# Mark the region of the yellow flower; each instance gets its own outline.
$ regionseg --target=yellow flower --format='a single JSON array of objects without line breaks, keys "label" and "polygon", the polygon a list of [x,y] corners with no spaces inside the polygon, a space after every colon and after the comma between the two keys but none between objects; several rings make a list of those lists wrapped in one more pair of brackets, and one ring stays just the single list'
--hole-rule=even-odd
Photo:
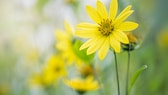
[{"label": "yellow flower", "polygon": [[53,83],[55,81],[62,77],[65,77],[67,73],[66,74],[66,69],[64,63],[64,62],[61,58],[60,56],[51,56],[51,57],[48,62],[46,68],[44,68],[43,75],[43,81],[47,84]]},{"label": "yellow flower", "polygon": [[77,57],[79,56],[76,56],[73,50],[73,39],[74,41],[73,37],[73,33],[72,35],[73,30],[68,22],[66,22],[64,23],[65,29],[66,30],[56,30],[56,40],[57,38],[56,48],[61,51],[62,55],[66,61],[70,64],[74,63],[74,62],[78,64],[81,64],[82,60],[81,62],[80,58]]},{"label": "yellow flower", "polygon": [[82,64],[84,65],[78,66],[78,70],[82,76],[86,77],[92,75],[94,75],[94,70],[93,66],[86,64]]},{"label": "yellow flower", "polygon": [[127,17],[131,15],[133,12],[133,10],[131,10],[131,5],[127,6],[118,16],[116,16],[118,8],[118,1],[116,0],[112,0],[111,4],[110,5],[110,10],[109,15],[103,3],[99,0],[98,0],[96,5],[96,9],[91,6],[86,6],[86,10],[91,19],[97,24],[92,24],[84,22],[77,25],[77,29],[75,33],[78,36],[84,38],[89,38],[89,40],[83,44],[80,48],[80,50],[87,48],[87,53],[88,55],[93,53],[97,51],[98,49],[98,55],[101,60],[103,60],[107,54],[108,51],[111,46],[113,48],[115,52],[120,52],[120,43],[124,43],[128,45],[129,41],[126,35],[123,31],[131,31],[137,28],[138,26],[138,24],[134,22],[130,21],[125,21]]},{"label": "yellow flower", "polygon": [[34,74],[31,78],[30,81],[31,84],[40,85],[45,85],[47,86],[55,82],[60,78],[65,77],[67,74],[65,66],[63,60],[58,56],[51,56],[47,64],[46,63],[46,67],[43,68],[41,73]]},{"label": "yellow flower", "polygon": [[98,82],[92,79],[94,78],[91,76],[90,76],[88,77],[84,80],[84,79],[77,78],[70,80],[65,80],[64,83],[73,89],[79,92],[85,92],[93,90],[97,90],[99,87]]},{"label": "yellow flower", "polygon": [[137,43],[138,41],[137,37],[134,37],[136,36],[131,33],[126,33],[127,36],[130,43]]}]

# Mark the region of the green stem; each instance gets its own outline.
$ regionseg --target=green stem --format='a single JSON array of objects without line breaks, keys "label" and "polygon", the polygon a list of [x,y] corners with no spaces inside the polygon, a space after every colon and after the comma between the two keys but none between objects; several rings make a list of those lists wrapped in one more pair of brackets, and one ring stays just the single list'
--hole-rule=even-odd
[{"label": "green stem", "polygon": [[114,51],[115,62],[116,72],[117,84],[118,95],[120,95],[120,86],[119,83],[120,85],[119,80],[119,76],[117,63],[117,57],[115,52]]},{"label": "green stem", "polygon": [[97,80],[100,87],[99,89],[99,93],[100,95],[104,95],[104,94],[103,90],[101,86],[102,82],[96,70],[96,63],[94,61],[95,65],[94,63],[93,68],[95,77]]},{"label": "green stem", "polygon": [[128,89],[129,77],[129,73],[130,61],[130,51],[128,51],[128,61],[127,66],[126,79],[126,95],[128,95]]}]

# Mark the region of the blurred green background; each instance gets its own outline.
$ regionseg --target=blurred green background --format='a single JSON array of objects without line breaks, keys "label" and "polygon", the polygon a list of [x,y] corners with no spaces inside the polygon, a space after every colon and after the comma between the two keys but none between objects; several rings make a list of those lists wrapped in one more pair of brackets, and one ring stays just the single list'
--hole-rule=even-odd
[{"label": "blurred green background", "polygon": [[[97,0],[0,0],[0,95],[75,95],[74,92],[63,84],[60,83],[59,86],[47,88],[47,92],[44,88],[31,86],[28,82],[31,77],[32,73],[39,71],[50,55],[56,52],[55,47],[55,38],[54,33],[56,29],[63,29],[64,25],[63,24],[64,20],[67,20],[74,27],[77,23],[90,20],[86,13],[85,8],[86,5],[91,5],[95,6]],[[134,86],[132,93],[132,95],[168,95],[168,39],[168,5],[167,7],[168,1],[166,0],[119,0],[119,12],[128,5],[130,4],[133,6],[134,14],[127,19],[135,21],[139,23],[139,28],[132,32],[138,37],[140,43],[139,47],[131,53],[131,71],[130,75],[132,75],[136,70],[146,64],[148,67],[139,77]],[[111,56],[111,51],[103,62],[98,60],[98,66],[100,66],[102,82],[104,83],[104,92],[108,95],[116,95],[115,84],[115,75],[114,64],[110,64],[113,59]],[[127,52],[122,52],[121,54],[117,54],[119,62],[119,70],[121,83],[122,95],[124,95],[124,89],[125,85],[124,83],[125,73],[127,58]],[[87,95],[99,95],[97,90],[92,92],[85,94]],[[109,3],[112,0],[102,0],[105,4],[108,9]]]}]

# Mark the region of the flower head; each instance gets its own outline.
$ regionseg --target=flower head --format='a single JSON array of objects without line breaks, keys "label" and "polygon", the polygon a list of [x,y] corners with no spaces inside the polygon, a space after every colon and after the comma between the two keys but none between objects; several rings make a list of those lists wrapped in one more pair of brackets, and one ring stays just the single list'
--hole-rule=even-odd
[{"label": "flower head", "polygon": [[129,41],[129,44],[123,44],[121,45],[123,50],[126,51],[132,51],[137,48],[138,44],[138,40],[136,36],[134,34],[130,33],[126,33],[127,36]]},{"label": "flower head", "polygon": [[92,66],[88,64],[82,64],[84,65],[78,66],[78,70],[83,77],[85,77],[89,76],[94,75],[94,70],[93,66]]},{"label": "flower head", "polygon": [[96,24],[92,24],[84,22],[77,25],[77,29],[75,33],[78,36],[84,38],[89,38],[89,40],[83,44],[80,48],[80,50],[87,48],[87,53],[88,55],[93,53],[97,51],[98,49],[98,55],[101,60],[103,60],[108,52],[109,48],[111,47],[113,48],[115,52],[120,52],[120,43],[123,43],[128,44],[129,42],[128,38],[124,32],[125,31],[131,31],[137,28],[138,26],[138,24],[134,22],[130,21],[125,21],[133,12],[133,10],[131,10],[131,6],[130,5],[125,8],[118,16],[116,16],[118,9],[118,1],[116,0],[112,0],[112,2],[110,4],[110,10],[109,15],[103,3],[99,0],[97,0],[96,8],[94,8],[91,6],[86,6],[86,10],[89,16],[95,23]]},{"label": "flower head", "polygon": [[97,90],[99,87],[98,82],[93,80],[93,77],[92,76],[88,76],[86,79],[74,78],[76,79],[69,80],[65,80],[64,83],[73,89],[81,93],[82,93],[93,90]]},{"label": "flower head", "polygon": [[65,26],[65,30],[56,30],[56,41],[57,39],[56,47],[60,52],[61,50],[61,53],[63,57],[67,62],[68,64],[77,63],[79,66],[82,62],[81,59],[74,53],[73,48],[74,39],[73,38],[73,29],[72,29],[70,24],[69,23],[65,21],[64,26]]},{"label": "flower head", "polygon": [[48,83],[52,83],[52,82],[57,80],[62,77],[65,77],[67,73],[66,72],[65,64],[64,63],[63,59],[59,56],[51,56],[47,64],[46,69],[45,67],[43,71],[44,77],[44,81],[46,81]]},{"label": "flower head", "polygon": [[67,73],[66,72],[65,66],[63,62],[59,56],[51,56],[49,59],[49,60],[45,67],[43,68],[41,73],[34,74],[32,77],[30,81],[32,84],[42,85],[46,85],[47,86],[57,81],[59,78],[64,77],[65,77]]}]

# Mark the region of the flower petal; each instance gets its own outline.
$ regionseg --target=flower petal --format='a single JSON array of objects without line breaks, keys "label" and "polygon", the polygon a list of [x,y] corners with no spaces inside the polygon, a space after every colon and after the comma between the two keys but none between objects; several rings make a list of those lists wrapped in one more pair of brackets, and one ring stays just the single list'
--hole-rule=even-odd
[{"label": "flower petal", "polygon": [[112,48],[113,48],[115,52],[119,53],[120,51],[120,42],[115,39],[116,38],[112,36],[114,35],[110,35],[110,44]]},{"label": "flower petal", "polygon": [[134,22],[128,21],[126,22],[124,22],[120,24],[117,28],[118,29],[124,31],[131,31],[137,28],[138,26],[138,24]]},{"label": "flower petal", "polygon": [[75,35],[76,35],[82,38],[91,38],[95,37],[100,34],[97,30],[77,30],[75,31]]},{"label": "flower petal", "polygon": [[78,23],[77,28],[82,29],[90,29],[88,30],[93,29],[97,29],[98,27],[98,25],[89,23],[84,22],[79,24]]},{"label": "flower petal", "polygon": [[89,16],[94,22],[99,23],[100,23],[101,19],[101,18],[99,14],[96,9],[90,6],[86,6],[86,10]]},{"label": "flower petal", "polygon": [[129,10],[133,7],[130,5],[128,6],[124,9],[122,11],[118,16],[119,17],[129,11],[131,11]]},{"label": "flower petal", "polygon": [[60,30],[56,30],[55,34],[55,38],[56,36],[57,40],[61,40],[70,39],[71,37],[71,35],[69,35],[64,31]]},{"label": "flower petal", "polygon": [[101,33],[98,31],[98,25],[94,24],[86,23],[81,23],[77,25],[77,29],[78,28],[75,32],[75,36],[76,35],[83,38],[92,38]]},{"label": "flower petal", "polygon": [[114,24],[115,27],[122,23],[124,20],[128,18],[128,16],[129,16],[135,11],[131,10],[129,11],[128,11],[123,14],[119,16],[115,19]]},{"label": "flower petal", "polygon": [[64,25],[66,32],[70,34],[71,36],[73,32],[73,30],[69,22],[68,21],[64,21]]},{"label": "flower petal", "polygon": [[87,53],[88,55],[93,53],[97,51],[95,50],[97,50],[101,47],[105,40],[105,37],[103,35],[101,38],[92,43],[88,49],[87,48]]},{"label": "flower petal", "polygon": [[112,2],[110,4],[110,18],[113,20],[115,17],[117,13],[118,9],[118,0],[112,0]]},{"label": "flower petal", "polygon": [[106,37],[106,38],[103,44],[99,50],[98,53],[98,57],[99,55],[100,60],[103,60],[107,54],[109,50],[109,44],[110,46],[109,41],[109,37]]},{"label": "flower petal", "polygon": [[76,30],[75,32],[75,36],[76,35],[82,38],[92,38],[100,34],[98,30]]},{"label": "flower petal", "polygon": [[79,49],[80,50],[82,50],[90,46],[90,45],[93,41],[93,39],[90,39],[84,43]]},{"label": "flower petal", "polygon": [[99,0],[97,0],[97,5],[96,3],[97,10],[102,19],[106,19],[108,16],[108,15],[105,5]]},{"label": "flower petal", "polygon": [[129,43],[129,42],[128,38],[124,32],[117,30],[118,31],[114,31],[112,35],[120,42],[127,44]]},{"label": "flower petal", "polygon": [[83,44],[80,48],[79,50],[82,50],[88,47],[94,42],[102,36],[103,35],[99,35],[94,38],[90,39]]}]

